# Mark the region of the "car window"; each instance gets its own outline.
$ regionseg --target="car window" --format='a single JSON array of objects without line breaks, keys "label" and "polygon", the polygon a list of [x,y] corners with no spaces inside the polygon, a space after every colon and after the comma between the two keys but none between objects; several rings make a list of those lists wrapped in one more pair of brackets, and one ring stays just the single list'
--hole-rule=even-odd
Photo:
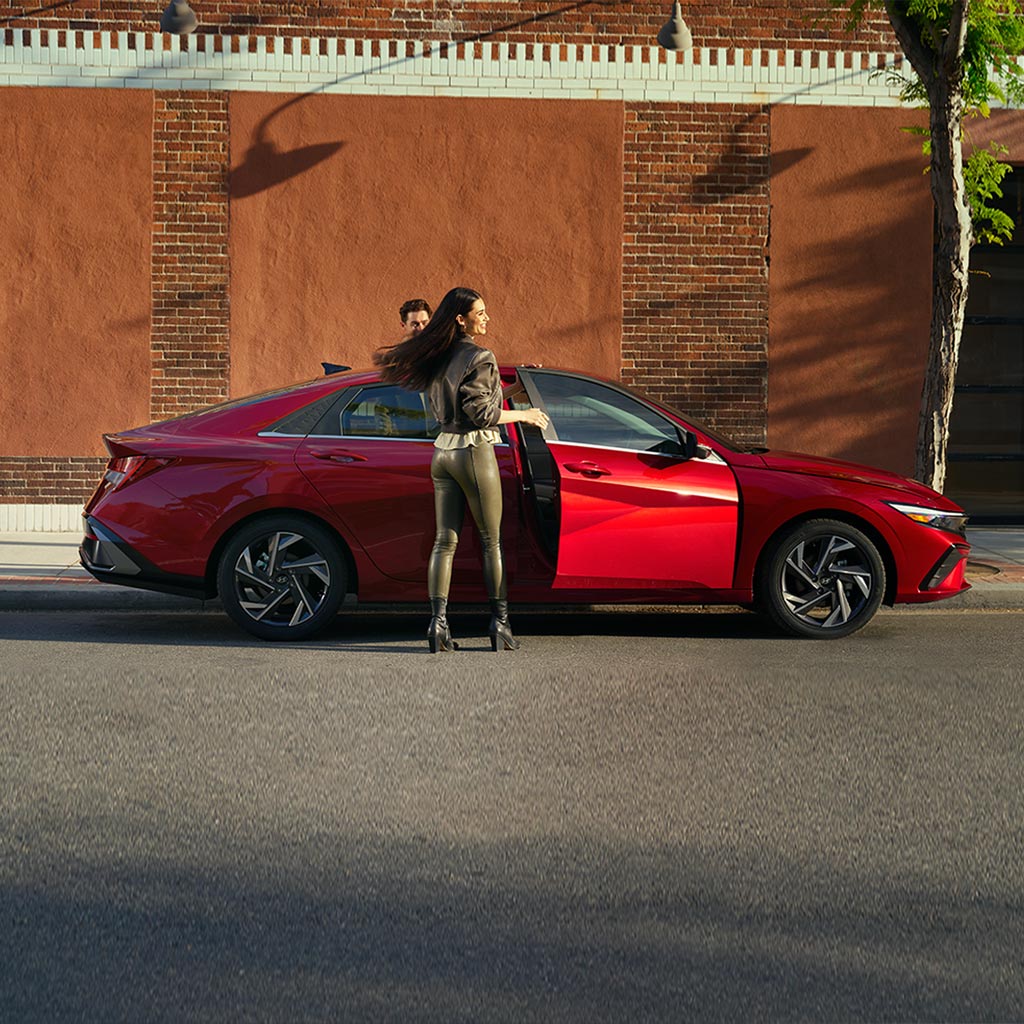
[{"label": "car window", "polygon": [[339,398],[337,393],[332,392],[309,404],[291,413],[267,428],[262,432],[292,436],[305,436],[310,433],[332,407],[338,404]]},{"label": "car window", "polygon": [[680,435],[674,424],[630,396],[596,382],[563,375],[537,373],[533,371],[531,376],[550,416],[552,428],[559,441],[646,451],[670,448],[679,444]]},{"label": "car window", "polygon": [[393,438],[433,440],[439,431],[439,425],[430,412],[424,395],[420,392],[409,391],[394,385],[377,385],[362,388],[347,402],[331,410],[317,426],[313,433],[318,436],[334,436],[372,438]]}]

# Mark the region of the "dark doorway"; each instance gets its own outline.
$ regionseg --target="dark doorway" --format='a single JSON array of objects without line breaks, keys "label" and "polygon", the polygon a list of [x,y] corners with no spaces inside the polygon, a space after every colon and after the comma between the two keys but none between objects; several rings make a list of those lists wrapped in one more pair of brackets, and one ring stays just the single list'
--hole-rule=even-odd
[{"label": "dark doorway", "polygon": [[1015,220],[1015,235],[1004,245],[978,245],[972,250],[970,290],[957,375],[948,454],[946,493],[965,508],[975,523],[1024,523],[1024,169],[1015,168],[1003,181],[1003,197],[997,204]]}]

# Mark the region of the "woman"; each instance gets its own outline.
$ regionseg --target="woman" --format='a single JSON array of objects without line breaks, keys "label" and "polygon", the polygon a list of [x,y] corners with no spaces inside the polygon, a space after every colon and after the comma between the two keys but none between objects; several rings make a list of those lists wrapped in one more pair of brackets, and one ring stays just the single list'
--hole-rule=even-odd
[{"label": "woman", "polygon": [[441,425],[430,469],[435,495],[436,535],[428,566],[428,589],[433,613],[427,633],[431,653],[455,649],[446,617],[452,565],[467,501],[478,528],[482,544],[484,580],[492,611],[489,633],[493,651],[516,650],[520,645],[511,632],[500,541],[502,492],[494,445],[500,441],[498,424],[522,422],[544,429],[549,419],[538,409],[515,411],[502,409],[503,395],[498,367],[493,353],[476,342],[486,334],[489,319],[482,297],[473,289],[455,288],[446,294],[428,324],[418,335],[374,355],[384,380],[427,393],[433,414]]}]

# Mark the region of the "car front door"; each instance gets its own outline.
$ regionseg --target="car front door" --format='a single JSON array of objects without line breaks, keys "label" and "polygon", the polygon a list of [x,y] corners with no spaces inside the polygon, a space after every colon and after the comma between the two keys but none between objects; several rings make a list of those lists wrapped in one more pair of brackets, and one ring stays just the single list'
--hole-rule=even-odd
[{"label": "car front door", "polygon": [[[430,468],[437,427],[421,393],[408,391],[393,385],[370,384],[346,393],[297,448],[296,463],[383,575],[399,580],[423,583],[436,529]],[[503,540],[509,572],[513,571],[517,522],[515,494],[516,478],[508,445],[499,445],[496,451],[508,508],[503,520]],[[479,542],[468,509],[452,574],[456,584],[472,583],[482,579]]]},{"label": "car front door", "polygon": [[608,384],[562,372],[533,369],[520,371],[532,401],[546,409],[552,423],[543,434],[558,474],[558,544],[555,588],[728,590],[732,586],[738,524],[738,491],[732,469],[715,453],[705,448],[689,459],[684,454],[684,436],[675,423],[633,395]]}]

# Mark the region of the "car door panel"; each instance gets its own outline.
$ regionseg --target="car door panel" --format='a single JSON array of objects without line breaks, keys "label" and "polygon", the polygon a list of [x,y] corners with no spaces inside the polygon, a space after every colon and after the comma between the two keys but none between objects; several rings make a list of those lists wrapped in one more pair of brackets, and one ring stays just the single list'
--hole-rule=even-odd
[{"label": "car door panel", "polygon": [[[737,528],[737,493],[733,474],[725,464],[551,442],[550,447],[560,478],[560,533],[555,587],[694,588],[723,589],[731,587]],[[588,461],[606,470],[599,476],[588,476],[569,467]]]},{"label": "car door panel", "polygon": [[732,586],[738,526],[738,490],[733,470],[709,450],[691,458],[684,458],[680,426],[617,387],[557,371],[524,371],[531,400],[546,408],[552,423],[543,436],[557,471],[558,539],[554,589],[647,589],[724,590]]}]

